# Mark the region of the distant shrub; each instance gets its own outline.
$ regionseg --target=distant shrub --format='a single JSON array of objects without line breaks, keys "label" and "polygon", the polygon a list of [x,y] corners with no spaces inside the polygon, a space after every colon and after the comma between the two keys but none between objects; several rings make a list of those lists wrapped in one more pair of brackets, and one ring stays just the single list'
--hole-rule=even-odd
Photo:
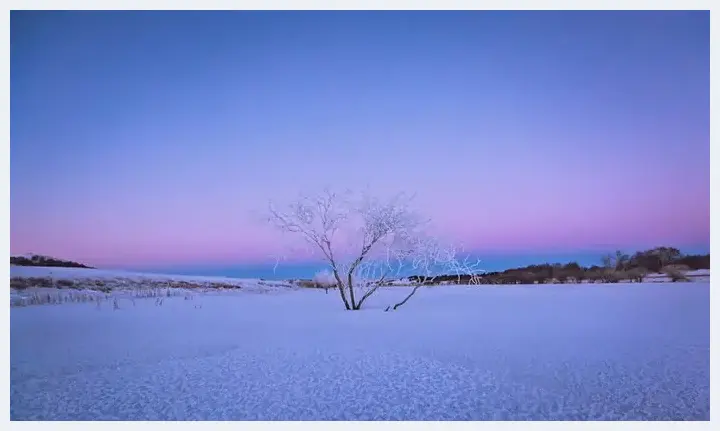
[{"label": "distant shrub", "polygon": [[521,284],[534,284],[535,280],[535,276],[530,272],[524,271],[526,272],[521,272],[518,276]]},{"label": "distant shrub", "polygon": [[26,289],[31,286],[27,278],[17,277],[12,277],[10,280],[10,285],[11,289],[22,290]]},{"label": "distant shrub", "polygon": [[686,271],[679,267],[679,265],[671,265],[662,268],[661,272],[668,276],[672,282],[676,282],[689,281],[686,275]]},{"label": "distant shrub", "polygon": [[686,265],[692,270],[703,269],[710,269],[710,254],[705,255],[693,255],[683,256],[673,261],[677,264],[681,264]]},{"label": "distant shrub", "polygon": [[185,281],[170,281],[167,286],[174,288],[178,288],[191,289],[200,288],[201,286],[200,284],[192,283]]},{"label": "distant shrub", "polygon": [[105,293],[109,293],[113,290],[111,289],[113,288],[102,285],[104,286],[89,286],[90,290],[97,291]]},{"label": "distant shrub", "polygon": [[214,289],[235,289],[239,288],[239,286],[227,283],[217,282],[211,282],[209,286],[210,287]]},{"label": "distant shrub", "polygon": [[604,281],[608,283],[618,283],[629,278],[625,271],[620,271],[612,269],[605,269],[603,276]]},{"label": "distant shrub", "polygon": [[549,283],[556,284],[564,284],[568,282],[569,281],[569,277],[565,274],[557,274],[550,278]]},{"label": "distant shrub", "polygon": [[647,269],[640,267],[636,267],[638,268],[632,268],[627,271],[627,276],[631,281],[640,283],[644,281],[644,279],[647,275],[648,271]]},{"label": "distant shrub", "polygon": [[73,287],[75,286],[75,282],[73,280],[61,279],[56,281],[57,286],[61,288],[66,287]]},{"label": "distant shrub", "polygon": [[54,287],[53,280],[49,277],[12,277],[11,280],[11,287],[20,290],[28,288],[39,287]]},{"label": "distant shrub", "polygon": [[49,292],[35,292],[28,295],[18,296],[11,297],[10,305],[13,307],[19,306],[42,305],[46,305],[69,303],[95,302],[99,302],[103,299],[96,293],[92,293],[74,290],[56,290]]},{"label": "distant shrub", "polygon": [[314,288],[318,287],[317,283],[315,281],[311,280],[304,280],[300,279],[302,280],[295,280],[294,282],[297,286],[305,288]]},{"label": "distant shrub", "polygon": [[662,271],[669,270],[667,269],[683,272],[687,272],[691,270],[691,269],[688,265],[682,264],[670,264],[662,268]]}]

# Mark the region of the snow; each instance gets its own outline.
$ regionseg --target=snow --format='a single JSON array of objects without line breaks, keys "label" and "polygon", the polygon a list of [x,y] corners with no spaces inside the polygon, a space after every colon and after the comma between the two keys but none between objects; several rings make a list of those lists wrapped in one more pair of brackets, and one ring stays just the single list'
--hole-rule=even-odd
[{"label": "snow", "polygon": [[[78,268],[38,267],[11,266],[11,278],[10,303],[11,307],[86,302],[98,303],[97,307],[113,307],[115,302],[119,304],[132,303],[139,299],[177,297],[194,300],[197,295],[226,295],[231,291],[240,290],[244,293],[277,294],[299,288],[287,281],[268,281],[256,279],[240,279],[230,278],[139,273]],[[42,280],[51,282],[43,286]],[[21,280],[15,287],[15,280]],[[62,283],[70,280],[73,283]]]},{"label": "snow", "polygon": [[[710,269],[701,269],[699,270],[693,270],[685,272],[685,276],[688,277],[689,281],[700,282],[710,282]],[[654,283],[663,282],[671,282],[671,278],[663,273],[649,273],[645,278],[644,282],[656,282]]]},{"label": "snow", "polygon": [[695,277],[696,276],[705,276],[709,277],[710,275],[710,270],[708,269],[700,269],[698,270],[693,270],[686,272],[686,275]]},{"label": "snow", "polygon": [[392,280],[386,283],[389,285],[394,286],[409,286],[413,284],[408,278],[401,278],[403,279],[393,280]]},{"label": "snow", "polygon": [[151,280],[160,281],[174,281],[217,282],[232,284],[251,283],[261,281],[258,279],[238,279],[225,277],[211,276],[196,276],[132,272],[120,270],[108,270],[81,268],[55,267],[15,266],[10,266],[10,273],[11,277],[51,277],[74,280],[101,279],[105,280],[112,279],[125,279],[135,281]]},{"label": "snow", "polygon": [[35,286],[23,289],[11,289],[10,302],[12,307],[38,304],[93,301],[98,298],[131,300],[132,299],[163,296],[193,296],[199,293],[206,294],[224,293],[225,289],[241,289],[245,292],[254,293],[281,293],[298,287],[286,281],[268,281],[257,279],[241,279],[221,277],[193,276],[126,272],[115,270],[103,270],[79,268],[11,266],[11,278],[30,279],[50,279],[57,287],[60,281],[72,281],[74,285],[60,289]]},{"label": "snow", "polygon": [[190,300],[168,297],[161,307],[151,298],[122,303],[119,310],[83,303],[11,308],[11,387],[10,412],[12,420],[518,420],[530,419],[577,420],[709,420],[709,283],[692,283],[424,288],[396,313],[382,310],[408,292],[406,287],[385,288],[369,300],[367,310],[345,312],[337,293],[313,289],[288,290],[276,295],[249,295],[240,290],[227,290],[223,295],[201,294]]}]

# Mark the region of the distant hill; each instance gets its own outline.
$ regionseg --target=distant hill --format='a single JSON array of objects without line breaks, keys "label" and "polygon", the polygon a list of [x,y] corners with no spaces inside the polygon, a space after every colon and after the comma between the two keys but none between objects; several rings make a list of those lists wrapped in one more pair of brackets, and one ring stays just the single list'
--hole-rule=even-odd
[{"label": "distant hill", "polygon": [[76,262],[59,259],[47,256],[31,254],[30,255],[16,256],[10,256],[10,264],[20,266],[57,267],[82,268],[94,269],[93,268]]}]

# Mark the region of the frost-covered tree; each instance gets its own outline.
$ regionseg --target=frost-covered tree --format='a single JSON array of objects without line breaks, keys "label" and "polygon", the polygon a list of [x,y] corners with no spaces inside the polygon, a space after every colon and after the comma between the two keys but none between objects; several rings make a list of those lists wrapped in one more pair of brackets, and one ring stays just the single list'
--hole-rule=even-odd
[{"label": "frost-covered tree", "polygon": [[[474,270],[475,265],[457,259],[457,251],[453,248],[442,249],[435,239],[426,234],[426,228],[429,222],[411,207],[412,199],[402,193],[385,200],[364,195],[358,197],[351,194],[339,194],[326,190],[315,196],[304,196],[280,210],[271,203],[268,220],[282,231],[300,235],[320,256],[327,264],[344,306],[348,310],[359,310],[368,298],[380,288],[388,277],[400,275],[403,271],[414,272],[428,280],[442,272],[464,275]],[[404,300],[388,308],[397,309],[408,301],[422,284],[417,284]]]}]

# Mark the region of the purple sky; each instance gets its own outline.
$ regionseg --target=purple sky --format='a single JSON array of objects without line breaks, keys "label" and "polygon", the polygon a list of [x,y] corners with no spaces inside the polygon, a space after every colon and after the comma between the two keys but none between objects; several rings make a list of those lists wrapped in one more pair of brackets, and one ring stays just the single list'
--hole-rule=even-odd
[{"label": "purple sky", "polygon": [[462,242],[482,255],[565,252],[672,245],[682,249],[709,250],[709,12],[701,12],[231,12],[11,12],[11,253],[36,252],[108,267],[199,264],[263,263],[283,248],[279,237],[258,221],[254,211],[264,211],[269,199],[282,201],[326,186],[367,188],[381,194],[404,190],[417,193],[418,204],[435,222],[443,239]]}]

